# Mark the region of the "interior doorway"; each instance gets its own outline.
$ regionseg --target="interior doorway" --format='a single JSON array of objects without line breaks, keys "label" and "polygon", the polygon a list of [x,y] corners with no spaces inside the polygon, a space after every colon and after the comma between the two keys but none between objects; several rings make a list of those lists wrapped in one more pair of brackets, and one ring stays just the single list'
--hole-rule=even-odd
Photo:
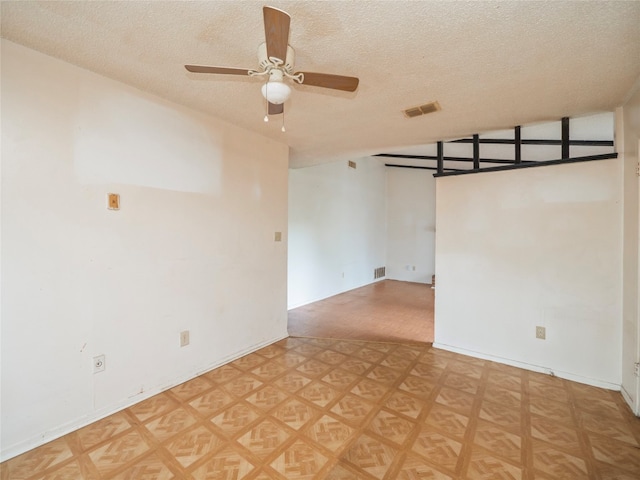
[{"label": "interior doorway", "polygon": [[288,314],[288,331],[291,336],[350,339],[410,343],[432,343],[434,338],[434,291],[429,284],[397,281],[393,280],[384,280],[290,310]]}]

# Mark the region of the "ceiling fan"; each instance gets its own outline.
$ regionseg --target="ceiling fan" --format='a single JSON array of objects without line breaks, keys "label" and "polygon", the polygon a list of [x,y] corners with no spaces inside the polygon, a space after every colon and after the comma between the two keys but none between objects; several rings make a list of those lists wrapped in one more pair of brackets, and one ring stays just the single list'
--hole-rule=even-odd
[{"label": "ceiling fan", "polygon": [[[291,17],[284,11],[272,7],[264,6],[263,13],[266,41],[258,46],[258,52],[259,70],[228,67],[189,65],[184,65],[187,70],[194,73],[220,74],[248,76],[254,77],[265,76],[267,80],[262,87],[262,94],[268,103],[268,115],[275,115],[284,113],[284,103],[289,98],[291,90],[284,79],[290,80],[294,83],[351,92],[357,90],[359,78],[331,74],[308,72],[294,72],[295,51],[288,43],[289,31]],[[268,121],[267,114],[264,121]]]}]

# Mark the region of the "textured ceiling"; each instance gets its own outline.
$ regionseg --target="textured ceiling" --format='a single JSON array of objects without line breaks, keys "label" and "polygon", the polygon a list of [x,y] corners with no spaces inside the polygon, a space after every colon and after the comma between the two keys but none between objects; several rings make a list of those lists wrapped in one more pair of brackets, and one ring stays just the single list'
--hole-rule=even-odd
[{"label": "textured ceiling", "polygon": [[[296,69],[360,77],[360,87],[354,94],[298,85],[285,107],[287,133],[281,133],[279,120],[263,123],[264,103],[260,93],[260,78],[191,75],[182,68],[184,63],[257,68],[256,46],[264,40],[261,9],[264,1],[140,2],[139,1],[1,2],[2,37],[208,114],[290,145],[292,168],[358,156],[532,123],[611,110],[621,105],[640,76],[640,1],[459,2],[405,1],[277,1],[268,3],[292,15],[290,42],[296,51]],[[407,120],[402,109],[437,100],[443,111]]]}]

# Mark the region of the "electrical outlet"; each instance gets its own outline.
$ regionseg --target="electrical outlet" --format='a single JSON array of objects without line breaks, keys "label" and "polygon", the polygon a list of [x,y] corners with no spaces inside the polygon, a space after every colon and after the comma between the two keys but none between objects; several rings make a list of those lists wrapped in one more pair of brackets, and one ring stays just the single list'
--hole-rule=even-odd
[{"label": "electrical outlet", "polygon": [[190,341],[189,335],[189,331],[188,330],[180,332],[180,347],[183,347],[189,345]]},{"label": "electrical outlet", "polygon": [[93,357],[93,374],[97,373],[102,372],[105,370],[106,364],[105,355],[103,354]]},{"label": "electrical outlet", "polygon": [[536,326],[536,338],[539,339],[546,339],[546,328],[541,326]]}]

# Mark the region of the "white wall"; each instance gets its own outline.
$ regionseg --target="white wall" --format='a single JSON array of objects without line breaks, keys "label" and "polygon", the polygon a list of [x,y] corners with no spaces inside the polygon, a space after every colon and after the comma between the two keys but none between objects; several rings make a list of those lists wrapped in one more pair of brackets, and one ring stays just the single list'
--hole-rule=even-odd
[{"label": "white wall", "polygon": [[349,168],[347,162],[338,162],[311,167],[289,170],[289,221],[288,300],[289,308],[293,308],[374,282],[374,268],[385,265],[385,204],[386,200],[385,167],[378,158],[363,158],[356,161],[357,169]]},{"label": "white wall", "polygon": [[435,271],[435,179],[432,171],[426,170],[388,167],[387,172],[387,240],[386,273],[387,279],[424,283],[431,283],[431,278]]},{"label": "white wall", "polygon": [[623,107],[618,110],[618,128],[616,141],[618,149],[622,156],[624,164],[624,235],[623,258],[623,313],[622,374],[622,393],[636,415],[640,415],[640,390],[639,379],[634,374],[634,363],[640,362],[640,339],[639,278],[640,274],[639,263],[639,179],[636,171],[639,162],[640,122],[640,88],[636,88],[635,93]]},{"label": "white wall", "polygon": [[[621,307],[622,181],[621,160],[602,161],[462,176],[442,177],[437,180],[435,342],[434,346],[542,371],[548,369],[563,377],[611,388],[620,388]],[[535,325],[545,326],[547,340],[535,339]]]},{"label": "white wall", "polygon": [[[260,346],[286,336],[286,242],[274,243],[274,231],[282,231],[286,240],[288,147],[11,43],[2,40],[2,350],[1,443],[3,460],[136,402]],[[108,211],[105,207],[107,191],[121,194],[121,211]],[[106,354],[106,372],[92,374],[92,356]],[[179,349],[179,331],[189,329],[192,344]]]}]

